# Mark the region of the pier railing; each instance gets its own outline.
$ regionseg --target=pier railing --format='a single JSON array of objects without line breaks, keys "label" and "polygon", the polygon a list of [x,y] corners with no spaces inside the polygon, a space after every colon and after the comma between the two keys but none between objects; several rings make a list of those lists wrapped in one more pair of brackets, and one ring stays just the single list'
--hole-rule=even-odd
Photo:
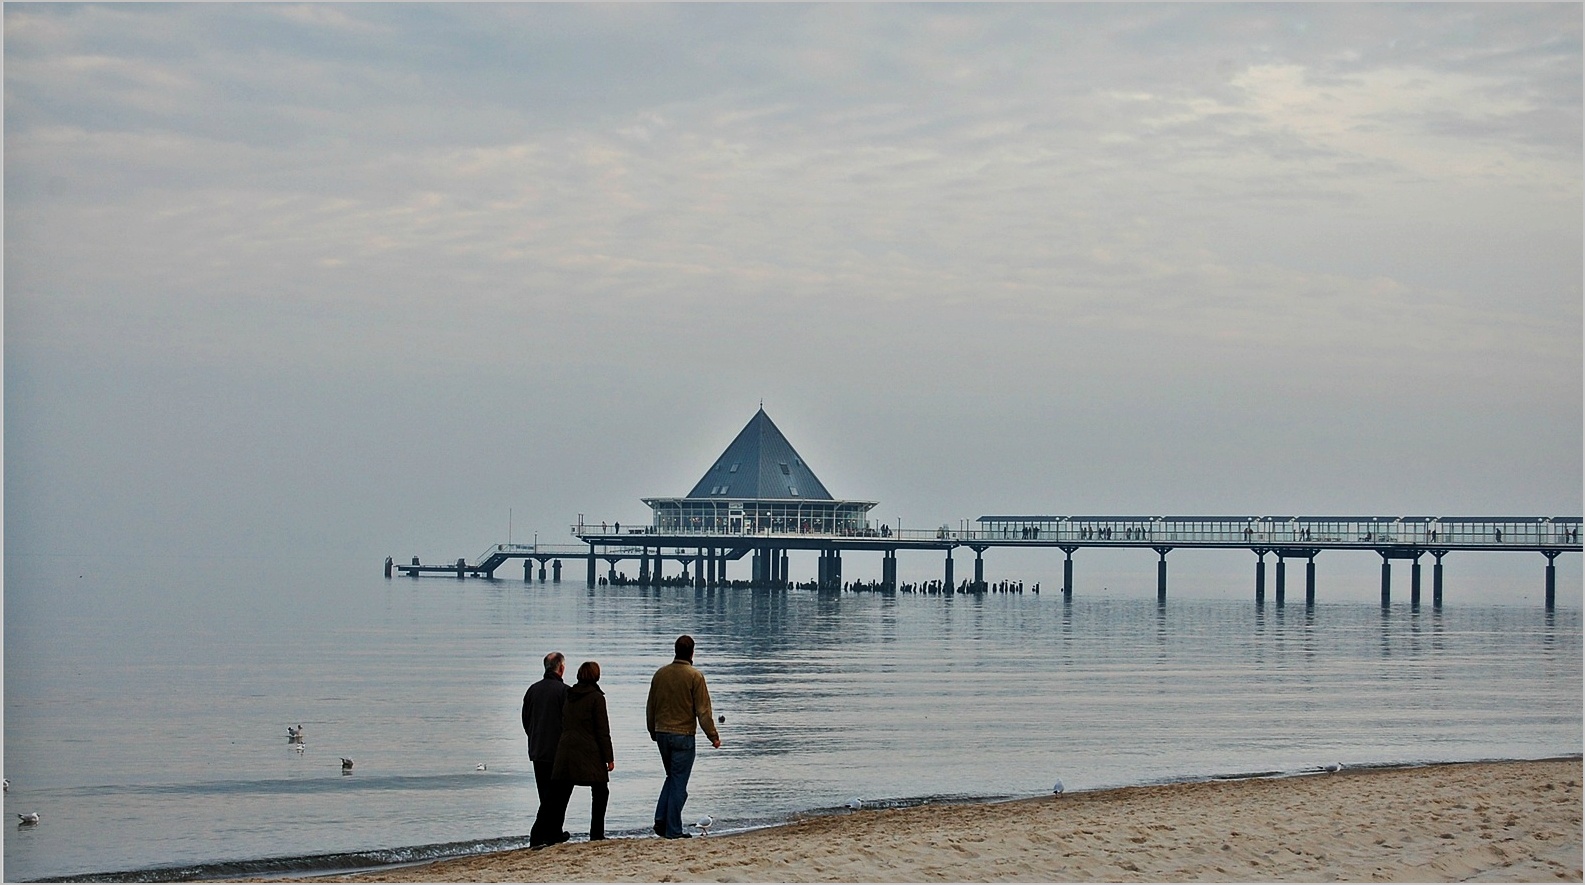
[{"label": "pier railing", "polygon": [[629,527],[618,534],[588,523],[571,525],[571,534],[582,539],[650,546],[649,536],[664,537],[669,544],[689,539],[755,538],[887,540],[1001,546],[1031,545],[1134,546],[1172,545],[1245,548],[1269,546],[1368,549],[1406,545],[1430,549],[1500,549],[1579,548],[1582,520],[1578,517],[1310,517],[1049,516],[1007,517],[978,518],[972,526],[902,529],[876,524],[857,529],[819,532],[748,526],[738,532],[679,529],[660,531],[651,526]]}]

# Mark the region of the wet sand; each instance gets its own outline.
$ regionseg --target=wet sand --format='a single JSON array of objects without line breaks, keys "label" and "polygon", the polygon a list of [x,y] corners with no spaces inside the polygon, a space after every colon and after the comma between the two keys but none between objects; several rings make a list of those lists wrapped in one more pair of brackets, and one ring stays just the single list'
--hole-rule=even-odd
[{"label": "wet sand", "polygon": [[651,838],[566,843],[538,851],[511,851],[326,879],[330,881],[411,882],[650,881],[654,882],[1131,881],[1414,881],[1549,882],[1582,880],[1582,803],[1580,758],[1558,760],[1440,765],[1405,769],[1350,770],[1297,777],[1139,787],[985,804],[927,806],[814,817],[763,830],[670,841]]}]

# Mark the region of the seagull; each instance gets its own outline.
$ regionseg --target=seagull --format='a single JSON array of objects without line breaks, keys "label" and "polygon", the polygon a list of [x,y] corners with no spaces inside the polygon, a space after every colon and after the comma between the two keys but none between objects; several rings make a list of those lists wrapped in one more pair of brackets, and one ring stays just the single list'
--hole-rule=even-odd
[{"label": "seagull", "polygon": [[1053,794],[1060,795],[1064,792],[1064,783],[1058,778],[1053,788]]},{"label": "seagull", "polygon": [[724,714],[718,716],[718,723],[723,724],[726,722]]},{"label": "seagull", "polygon": [[862,807],[863,801],[860,797],[852,797],[845,803],[845,807],[856,811]]},{"label": "seagull", "polygon": [[3,788],[4,793],[9,791],[9,779],[0,779],[0,788]]},{"label": "seagull", "polygon": [[698,820],[696,825],[701,831],[701,835],[708,835],[708,829],[714,823],[713,818],[709,815],[704,815]]},{"label": "seagull", "polygon": [[18,814],[21,826],[28,826],[37,824],[40,819],[39,813],[34,812],[23,814]]},{"label": "seagull", "polygon": [[1343,764],[1339,762],[1327,766],[1323,766],[1323,770],[1330,772],[1336,772],[1340,771],[1344,768]]},{"label": "seagull", "polygon": [[481,763],[476,766],[475,771],[487,771],[487,766],[485,763]]},{"label": "seagull", "polygon": [[299,754],[303,754],[307,746],[301,742],[294,744],[293,749]]},{"label": "seagull", "polygon": [[352,759],[344,757],[341,757],[341,765],[343,772],[349,772],[353,767],[354,763]]}]

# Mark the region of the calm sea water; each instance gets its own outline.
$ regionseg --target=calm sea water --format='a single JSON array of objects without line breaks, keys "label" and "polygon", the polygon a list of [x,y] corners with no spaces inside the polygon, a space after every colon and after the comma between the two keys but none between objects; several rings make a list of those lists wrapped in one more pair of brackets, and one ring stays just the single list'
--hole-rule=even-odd
[{"label": "calm sea water", "polygon": [[[157,577],[154,567],[82,573],[76,561],[15,558],[7,562],[4,725],[7,813],[38,811],[39,825],[4,825],[5,880],[101,875],[151,879],[338,868],[524,845],[537,803],[518,715],[521,697],[549,648],[602,663],[617,752],[608,829],[636,835],[647,832],[663,773],[642,721],[647,681],[679,632],[692,633],[723,724],[723,748],[701,747],[686,816],[714,815],[716,831],[762,825],[800,812],[836,811],[854,795],[874,804],[1046,794],[1059,777],[1068,790],[1350,765],[1577,755],[1582,747],[1581,621],[1578,608],[1450,605],[1441,610],[1353,603],[1256,607],[1253,602],[1038,595],[938,596],[623,588],[379,577],[374,565],[356,573],[282,574],[266,561]],[[567,827],[587,832],[588,791],[575,791]],[[305,725],[306,751],[289,748],[286,726]]]}]

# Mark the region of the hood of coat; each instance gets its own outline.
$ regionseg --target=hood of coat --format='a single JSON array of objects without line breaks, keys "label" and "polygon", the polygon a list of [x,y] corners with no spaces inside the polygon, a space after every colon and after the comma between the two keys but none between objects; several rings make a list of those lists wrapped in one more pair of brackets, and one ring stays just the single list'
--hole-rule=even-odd
[{"label": "hood of coat", "polygon": [[604,695],[597,683],[591,683],[579,682],[568,690],[568,700],[581,699],[592,694],[597,694]]}]

